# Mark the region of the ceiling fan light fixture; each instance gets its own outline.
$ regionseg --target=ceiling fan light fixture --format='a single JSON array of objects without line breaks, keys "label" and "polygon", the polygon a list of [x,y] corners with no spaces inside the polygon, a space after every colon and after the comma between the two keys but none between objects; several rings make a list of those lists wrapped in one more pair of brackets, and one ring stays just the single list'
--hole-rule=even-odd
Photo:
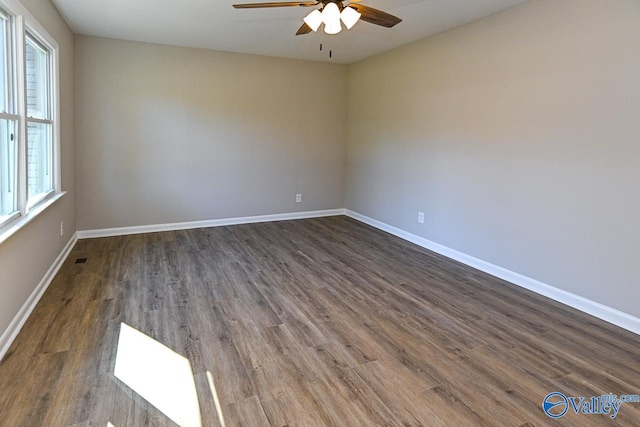
[{"label": "ceiling fan light fixture", "polygon": [[326,27],[327,26],[335,27],[336,25],[340,27],[340,11],[338,6],[335,2],[330,2],[325,5],[322,11],[322,19]]},{"label": "ceiling fan light fixture", "polygon": [[337,23],[327,24],[325,24],[324,29],[325,33],[326,33],[331,35],[338,34],[342,29],[339,19]]},{"label": "ceiling fan light fixture", "polygon": [[345,7],[342,12],[340,16],[342,21],[345,25],[347,29],[350,29],[357,23],[361,16],[361,14],[354,9],[350,7]]},{"label": "ceiling fan light fixture", "polygon": [[314,10],[310,13],[303,19],[304,21],[314,32],[318,30],[319,26],[321,25],[323,21],[323,17],[321,11],[316,9],[317,10]]}]

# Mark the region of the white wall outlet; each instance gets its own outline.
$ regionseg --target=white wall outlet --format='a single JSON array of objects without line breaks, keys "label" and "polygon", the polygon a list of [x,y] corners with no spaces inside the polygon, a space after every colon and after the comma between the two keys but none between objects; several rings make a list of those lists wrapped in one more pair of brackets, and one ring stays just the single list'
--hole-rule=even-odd
[{"label": "white wall outlet", "polygon": [[296,203],[301,203],[302,201],[302,194],[296,194]]},{"label": "white wall outlet", "polygon": [[424,212],[418,212],[418,222],[420,223],[424,223]]},{"label": "white wall outlet", "polygon": [[64,234],[64,223],[65,222],[61,221],[60,226],[60,236],[63,236]]}]

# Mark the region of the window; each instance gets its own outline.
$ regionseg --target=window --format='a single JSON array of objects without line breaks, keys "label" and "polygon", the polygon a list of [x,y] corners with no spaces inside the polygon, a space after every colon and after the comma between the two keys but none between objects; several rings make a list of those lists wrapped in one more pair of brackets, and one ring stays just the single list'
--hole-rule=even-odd
[{"label": "window", "polygon": [[26,43],[26,76],[27,108],[27,169],[28,197],[29,205],[34,205],[53,190],[53,179],[52,175],[53,163],[52,136],[51,103],[50,86],[50,51],[36,40],[27,32]]},{"label": "window", "polygon": [[19,118],[15,113],[15,107],[13,103],[14,83],[12,76],[14,69],[14,65],[12,48],[13,44],[13,21],[11,16],[0,10],[0,225],[14,217],[17,212],[17,183],[16,176],[17,168],[16,123]]},{"label": "window", "polygon": [[57,44],[17,0],[0,0],[0,242],[4,236],[3,231],[14,221],[30,218],[30,213],[46,206],[46,202],[61,194],[59,162],[59,129],[57,121],[58,100],[57,67]]}]

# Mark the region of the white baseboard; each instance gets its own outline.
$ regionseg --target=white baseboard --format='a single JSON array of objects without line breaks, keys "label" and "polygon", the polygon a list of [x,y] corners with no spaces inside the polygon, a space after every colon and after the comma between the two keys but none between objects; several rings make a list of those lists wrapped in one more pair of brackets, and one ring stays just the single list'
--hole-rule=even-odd
[{"label": "white baseboard", "polygon": [[78,240],[77,233],[72,236],[32,293],[11,322],[0,338],[0,361],[3,358],[39,301],[51,283]]},{"label": "white baseboard", "polygon": [[374,219],[345,208],[345,215],[427,249],[514,284],[569,306],[634,333],[640,334],[640,319],[631,315],[580,296],[544,283],[474,257],[447,247]]},{"label": "white baseboard", "polygon": [[81,239],[118,236],[159,232],[224,226],[255,223],[301,219],[315,218],[341,215],[345,215],[345,209],[334,209],[330,210],[309,211],[280,214],[230,218],[226,219],[210,220],[187,222],[138,226],[78,231],[78,238]]}]

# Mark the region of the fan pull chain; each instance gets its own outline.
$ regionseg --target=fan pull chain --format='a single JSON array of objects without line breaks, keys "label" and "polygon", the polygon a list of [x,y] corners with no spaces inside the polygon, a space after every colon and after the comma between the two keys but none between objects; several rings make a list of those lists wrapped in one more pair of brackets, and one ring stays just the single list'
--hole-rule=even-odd
[{"label": "fan pull chain", "polygon": [[[319,48],[320,51],[323,51],[323,35],[321,32],[321,40]],[[329,49],[329,57],[332,58],[332,51],[333,50]]]}]

